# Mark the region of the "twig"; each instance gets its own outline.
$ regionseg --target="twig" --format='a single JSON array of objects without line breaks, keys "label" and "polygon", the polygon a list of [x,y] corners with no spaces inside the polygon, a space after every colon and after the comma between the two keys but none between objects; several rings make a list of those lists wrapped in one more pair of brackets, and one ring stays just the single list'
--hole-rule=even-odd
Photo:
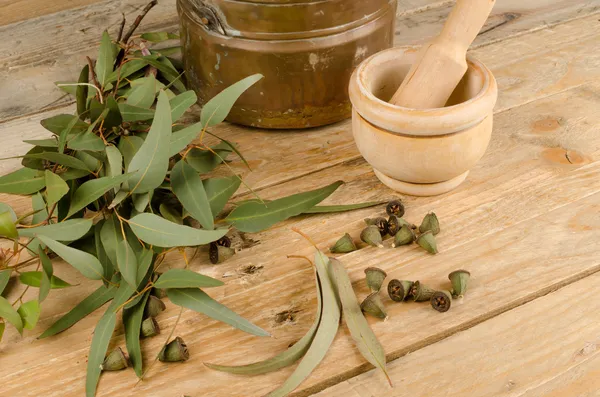
[{"label": "twig", "polygon": [[125,15],[126,14],[122,13],[122,19],[117,39],[117,43],[119,43],[120,42],[123,35],[123,33],[126,21]]},{"label": "twig", "polygon": [[90,57],[86,56],[87,61],[89,66],[89,73],[90,71],[92,81],[96,87],[96,88],[98,92],[100,102],[103,103],[103,100],[100,88],[101,87],[97,79],[96,72],[95,74],[94,64]]},{"label": "twig", "polygon": [[122,41],[125,45],[127,42],[133,34],[138,27],[141,22],[146,15],[154,6],[158,4],[158,0],[152,0],[151,2],[147,4],[140,15],[138,15],[134,22],[131,26],[127,33],[125,35],[122,40]]}]

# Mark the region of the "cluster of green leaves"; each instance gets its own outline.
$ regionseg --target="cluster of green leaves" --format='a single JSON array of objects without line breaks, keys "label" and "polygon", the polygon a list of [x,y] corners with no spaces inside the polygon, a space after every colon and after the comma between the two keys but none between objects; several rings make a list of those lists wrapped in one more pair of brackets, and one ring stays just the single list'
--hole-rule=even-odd
[{"label": "cluster of green leaves", "polygon": [[[253,75],[227,88],[203,106],[198,123],[186,125],[179,120],[197,100],[195,92],[186,90],[177,61],[158,51],[115,42],[104,31],[95,65],[84,65],[77,82],[57,84],[76,98],[76,114],[62,114],[43,120],[41,125],[52,134],[51,138],[25,141],[33,146],[22,158],[22,168],[0,178],[0,193],[30,196],[33,211],[19,218],[8,204],[0,204],[0,236],[15,243],[13,251],[0,266],[0,294],[5,288],[11,275],[24,265],[38,265],[37,270],[20,273],[19,278],[24,285],[39,288],[38,298],[22,303],[22,297],[11,303],[0,295],[0,338],[8,322],[20,332],[34,327],[40,315],[40,304],[52,289],[70,287],[69,283],[55,276],[51,258],[58,256],[89,279],[102,281],[102,285],[43,333],[42,339],[62,332],[107,302],[112,301],[95,329],[88,360],[86,395],[94,396],[101,368],[116,322],[117,313],[122,310],[127,347],[137,375],[142,376],[140,328],[148,295],[157,288],[165,289],[170,300],[175,304],[207,315],[251,334],[263,336],[267,333],[209,297],[201,288],[219,286],[220,282],[185,269],[168,271],[161,275],[155,270],[166,253],[180,247],[211,244],[223,237],[233,227],[245,232],[257,232],[298,214],[344,211],[379,204],[370,203],[348,206],[315,207],[343,183],[337,182],[322,188],[271,201],[251,200],[239,203],[226,217],[218,217],[242,182],[237,175],[226,177],[203,177],[234,153],[247,164],[235,145],[206,130],[222,122],[239,96],[263,76]],[[220,139],[220,144],[210,147],[196,140],[205,133]],[[145,38],[151,42],[174,38],[168,33],[148,33]],[[11,266],[10,259],[25,251],[32,258]]]}]

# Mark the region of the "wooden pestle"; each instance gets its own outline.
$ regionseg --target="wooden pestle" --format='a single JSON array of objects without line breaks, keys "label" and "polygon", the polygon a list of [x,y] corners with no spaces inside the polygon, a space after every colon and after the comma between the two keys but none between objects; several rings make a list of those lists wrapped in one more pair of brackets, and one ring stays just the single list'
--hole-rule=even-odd
[{"label": "wooden pestle", "polygon": [[408,108],[422,109],[443,107],[462,78],[467,71],[466,52],[487,19],[495,3],[495,0],[457,0],[454,8],[451,12],[440,35],[422,47],[414,64],[398,89],[390,101],[392,104]]}]

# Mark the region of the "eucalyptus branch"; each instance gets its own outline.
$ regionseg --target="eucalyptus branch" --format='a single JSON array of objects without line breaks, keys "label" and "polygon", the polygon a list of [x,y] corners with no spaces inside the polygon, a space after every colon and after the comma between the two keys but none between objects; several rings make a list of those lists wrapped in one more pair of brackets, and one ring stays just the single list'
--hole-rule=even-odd
[{"label": "eucalyptus branch", "polygon": [[153,0],[145,6],[141,14],[137,16],[134,22],[131,26],[127,33],[123,36],[122,41],[125,45],[126,44],[140,24],[146,15],[152,8],[158,4],[158,0]]}]

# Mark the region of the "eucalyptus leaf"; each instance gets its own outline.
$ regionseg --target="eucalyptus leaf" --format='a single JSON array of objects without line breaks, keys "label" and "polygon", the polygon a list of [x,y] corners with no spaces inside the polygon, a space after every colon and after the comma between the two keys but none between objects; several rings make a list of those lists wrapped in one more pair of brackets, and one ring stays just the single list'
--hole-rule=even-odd
[{"label": "eucalyptus leaf", "polygon": [[99,83],[103,88],[109,81],[109,76],[112,72],[115,61],[115,51],[114,46],[110,37],[107,31],[103,31],[102,38],[100,43],[100,47],[95,67],[96,75]]},{"label": "eucalyptus leaf", "polygon": [[153,190],[161,185],[168,171],[169,157],[169,145],[171,133],[171,123],[170,108],[166,94],[162,91],[159,96],[156,112],[153,122],[147,137],[142,145],[132,159],[128,169],[135,171],[133,175],[129,180],[130,192],[143,193]]},{"label": "eucalyptus leaf", "polygon": [[13,270],[10,269],[6,270],[0,271],[0,295],[2,294],[8,283],[10,279],[10,276],[12,271]]},{"label": "eucalyptus leaf", "polygon": [[102,120],[105,115],[109,113],[105,103],[100,102],[97,98],[93,97],[90,101],[89,109],[90,119],[92,123],[96,123]]},{"label": "eucalyptus leaf", "polygon": [[144,140],[137,136],[122,136],[119,141],[118,148],[121,153],[122,154],[125,168],[127,171],[129,168],[129,164],[144,142]]},{"label": "eucalyptus leaf", "polygon": [[215,279],[192,271],[187,269],[170,269],[162,274],[154,284],[154,287],[163,289],[172,288],[203,288],[216,287],[224,285],[221,281]]},{"label": "eucalyptus leaf", "polygon": [[186,87],[181,80],[181,75],[172,65],[168,65],[164,60],[168,59],[164,57],[157,57],[152,55],[150,56],[145,56],[143,59],[150,65],[154,67],[160,71],[161,75],[171,83],[178,91],[182,92],[186,91]]},{"label": "eucalyptus leaf", "polygon": [[68,169],[67,170],[59,174],[60,177],[67,182],[70,181],[84,177],[88,175],[89,175],[89,171],[86,170]]},{"label": "eucalyptus leaf", "polygon": [[36,299],[29,301],[22,304],[17,311],[21,318],[23,323],[24,328],[30,330],[34,329],[36,325],[40,315],[41,310],[40,308],[39,301]]},{"label": "eucalyptus leaf", "polygon": [[96,257],[86,252],[78,250],[60,243],[48,237],[39,235],[38,238],[47,246],[64,260],[82,273],[85,277],[96,280],[99,280],[103,278],[103,270],[102,266]]},{"label": "eucalyptus leaf", "polygon": [[20,315],[5,298],[0,296],[0,317],[14,326],[20,334],[22,334],[24,325]]},{"label": "eucalyptus leaf", "polygon": [[29,238],[44,236],[53,238],[59,241],[74,241],[79,239],[85,235],[90,229],[93,223],[92,219],[86,219],[80,218],[78,219],[67,220],[58,223],[29,228],[18,229],[19,235],[21,237],[31,237]]},{"label": "eucalyptus leaf", "polygon": [[113,96],[106,97],[106,107],[109,111],[104,120],[103,128],[110,131],[113,127],[117,127],[121,125],[123,120],[118,104]]},{"label": "eucalyptus leaf", "polygon": [[213,170],[226,159],[231,152],[231,149],[219,147],[212,147],[211,150],[195,148],[191,149],[186,157],[187,162],[199,173],[207,173]]},{"label": "eucalyptus leaf", "polygon": [[92,170],[82,161],[72,156],[64,154],[53,152],[41,152],[43,153],[27,154],[23,157],[28,158],[46,160],[66,167],[88,171]]},{"label": "eucalyptus leaf", "polygon": [[210,204],[202,181],[195,169],[186,163],[185,160],[181,160],[175,164],[171,172],[171,186],[173,191],[183,206],[185,210],[189,212],[193,218],[197,220],[206,229],[214,229],[214,222]]},{"label": "eucalyptus leaf", "polygon": [[159,216],[148,213],[142,213],[130,219],[128,223],[136,236],[146,243],[160,247],[196,246],[210,243],[219,239],[227,233],[228,229],[208,230],[196,229],[188,226],[180,225],[169,221]]},{"label": "eucalyptus leaf", "polygon": [[196,139],[201,132],[203,127],[202,127],[201,123],[195,123],[179,130],[173,132],[170,139],[169,155],[170,157],[174,156],[187,147],[191,143]]},{"label": "eucalyptus leaf", "polygon": [[147,64],[144,60],[140,59],[130,59],[117,69],[111,72],[107,79],[107,82],[115,82],[119,79],[124,80],[131,75],[138,71],[147,66]]},{"label": "eucalyptus leaf", "polygon": [[213,178],[205,179],[203,182],[207,197],[210,204],[211,211],[214,216],[218,215],[223,209],[229,200],[238,189],[241,183],[241,178],[237,176],[230,176],[232,177],[218,178]]},{"label": "eucalyptus leaf", "polygon": [[281,397],[285,396],[291,392],[301,384],[319,364],[323,360],[337,333],[341,315],[339,301],[332,283],[329,277],[327,266],[328,268],[329,259],[321,252],[317,252],[315,256],[315,263],[321,284],[323,306],[321,320],[318,329],[308,350],[294,371],[282,386],[267,395],[270,397]]},{"label": "eucalyptus leaf", "polygon": [[71,216],[87,206],[89,204],[96,200],[110,190],[119,186],[129,178],[130,174],[123,174],[125,175],[110,176],[94,179],[92,179],[82,184],[75,192],[73,196],[67,217]]},{"label": "eucalyptus leaf", "polygon": [[[37,275],[39,273],[39,302],[41,302],[45,299],[52,288],[63,288],[71,285],[57,277],[53,277],[53,266],[51,261],[42,247],[38,247],[38,253],[42,267],[42,272],[30,272]],[[20,278],[22,283],[27,284],[22,279],[26,273],[21,273]]]},{"label": "eucalyptus leaf", "polygon": [[149,32],[141,34],[141,38],[148,41],[156,43],[168,40],[179,39],[179,36],[176,34],[168,32]]},{"label": "eucalyptus leaf", "polygon": [[79,84],[76,88],[76,94],[75,92],[76,99],[76,103],[77,113],[80,119],[83,120],[85,119],[85,114],[87,111],[87,102],[89,86],[87,84],[89,80],[89,65],[86,64],[82,69],[78,81]]},{"label": "eucalyptus leaf", "polygon": [[[110,143],[105,149],[107,159],[106,166],[107,170],[106,172],[107,176],[114,177],[118,176],[123,174],[123,157],[119,149]],[[119,187],[116,187],[113,189],[116,194],[119,190]]]},{"label": "eucalyptus leaf", "polygon": [[132,198],[133,204],[134,204],[134,208],[140,213],[145,211],[148,206],[151,197],[150,192],[148,193],[138,194],[134,194]]},{"label": "eucalyptus leaf", "polygon": [[153,109],[144,108],[139,106],[135,106],[127,103],[119,103],[118,105],[121,114],[123,118],[123,121],[128,122],[144,121],[149,120],[153,118],[155,113]]},{"label": "eucalyptus leaf", "polygon": [[74,117],[64,130],[61,131],[58,137],[58,153],[63,155],[67,140],[67,139],[72,130],[76,123],[80,121],[77,117]]},{"label": "eucalyptus leaf", "polygon": [[[45,272],[37,271],[30,271],[28,272],[23,272],[19,275],[19,279],[22,284],[28,285],[32,287],[41,288],[41,286]],[[61,289],[73,286],[73,285],[55,276],[51,276],[51,280],[49,285],[51,289]],[[44,254],[46,258],[48,256]]]},{"label": "eucalyptus leaf", "polygon": [[18,238],[18,232],[16,228],[15,222],[12,215],[10,211],[6,211],[1,213],[0,214],[0,236],[9,238],[14,239]]},{"label": "eucalyptus leaf", "polygon": [[153,272],[148,272],[151,268],[153,261],[153,251],[150,249],[143,248],[139,253],[136,252],[137,261],[138,263],[137,276],[137,280],[138,290],[141,290],[147,283],[147,279],[149,279]]},{"label": "eucalyptus leaf", "polygon": [[115,215],[112,215],[106,219],[101,229],[100,233],[100,237],[102,245],[109,259],[114,266],[117,266],[117,247],[118,243],[122,237],[119,222]]},{"label": "eucalyptus leaf", "polygon": [[109,308],[100,320],[95,328],[88,356],[86,380],[86,397],[94,397],[96,393],[96,390],[101,372],[102,371],[101,366],[104,360],[116,323],[116,313]]},{"label": "eucalyptus leaf", "polygon": [[164,203],[161,203],[159,207],[159,211],[162,217],[174,223],[181,225],[183,224],[183,219],[181,213],[177,213],[175,209],[170,207]]},{"label": "eucalyptus leaf", "polygon": [[269,333],[240,316],[225,306],[213,299],[201,290],[196,288],[177,288],[173,289],[167,289],[167,295],[171,301],[175,304],[206,315],[214,319],[228,324],[236,328],[253,335],[262,336],[270,336]]},{"label": "eucalyptus leaf", "polygon": [[88,170],[95,171],[99,170],[103,160],[103,158],[98,158],[94,156],[96,153],[93,152],[79,151],[74,152],[75,158],[79,160],[85,164]]},{"label": "eucalyptus leaf", "polygon": [[129,354],[129,358],[136,375],[141,379],[143,371],[142,363],[143,365],[140,341],[141,322],[142,323],[144,313],[144,309],[149,295],[149,291],[147,291],[139,302],[133,308],[127,308],[123,310],[123,323],[125,331],[125,338],[127,350]]},{"label": "eucalyptus leaf", "polygon": [[58,147],[58,143],[56,139],[54,138],[47,138],[49,139],[28,140],[24,140],[22,141],[31,145],[38,146],[46,148],[51,147],[55,148]]},{"label": "eucalyptus leaf", "polygon": [[109,210],[114,208],[122,202],[128,197],[129,197],[129,192],[128,192],[124,190],[119,190],[121,191],[118,191],[110,205],[108,206]]},{"label": "eucalyptus leaf", "polygon": [[11,206],[5,203],[1,203],[0,201],[0,213],[7,212],[9,212],[11,220],[16,223],[17,219],[17,216],[15,212]]},{"label": "eucalyptus leaf", "polygon": [[32,217],[31,224],[35,225],[44,221],[48,218],[47,205],[42,196],[39,192],[31,196],[32,200],[32,208],[35,212]]},{"label": "eucalyptus leaf", "polygon": [[0,341],[1,343],[2,339],[5,329],[5,323],[3,322],[1,323],[0,324]]},{"label": "eucalyptus leaf", "polygon": [[251,168],[248,162],[239,150],[238,151],[237,145],[213,133],[209,131],[206,131],[206,133],[220,140],[221,140],[222,145],[223,144],[229,149],[237,154],[239,158],[243,161],[246,167],[250,170],[251,170]]},{"label": "eucalyptus leaf", "polygon": [[58,136],[62,131],[66,129],[69,124],[75,119],[75,123],[71,130],[72,133],[78,133],[86,131],[88,127],[87,123],[81,120],[77,116],[69,114],[61,114],[45,119],[41,120],[41,125],[46,129]]},{"label": "eucalyptus leaf", "polygon": [[268,202],[264,204],[259,202],[247,202],[239,206],[232,211],[225,220],[230,223],[243,232],[256,232],[264,230],[277,223],[289,218],[300,214],[310,209],[333,193],[343,182],[339,181],[320,189],[297,194]]},{"label": "eucalyptus leaf", "polygon": [[137,259],[133,250],[126,239],[123,239],[121,235],[121,237],[117,244],[116,255],[117,253],[117,264],[123,278],[128,284],[134,288],[138,287],[137,286]]},{"label": "eucalyptus leaf", "polygon": [[127,97],[126,103],[129,105],[144,108],[150,108],[154,102],[156,94],[156,80],[152,74],[151,74],[143,79],[143,83],[131,89]]},{"label": "eucalyptus leaf", "polygon": [[[102,266],[104,270],[104,277],[107,281],[111,279],[114,273],[114,266],[110,259],[109,259],[101,240],[102,232],[103,227],[105,223],[105,220],[100,220],[94,227],[94,242],[96,254],[98,259]],[[107,284],[106,280],[105,284]]]},{"label": "eucalyptus leaf", "polygon": [[315,206],[306,211],[302,212],[305,214],[310,214],[333,213],[344,212],[349,211],[377,206],[387,202],[388,201],[378,201],[374,202],[368,202],[355,204],[343,205],[317,206]]},{"label": "eucalyptus leaf", "polygon": [[67,146],[72,149],[77,150],[99,151],[103,151],[105,147],[104,143],[100,137],[90,131],[86,131],[76,135],[68,141]]},{"label": "eucalyptus leaf", "polygon": [[224,121],[234,104],[243,93],[250,87],[264,77],[259,74],[255,74],[239,81],[232,85],[226,88],[206,103],[202,109],[201,114],[201,125],[210,127],[214,126]]},{"label": "eucalyptus leaf", "polygon": [[193,105],[197,102],[197,96],[193,90],[189,90],[178,95],[170,100],[172,122],[175,123],[179,118],[183,116],[186,111]]},{"label": "eucalyptus leaf", "polygon": [[88,315],[92,313],[114,297],[116,292],[116,288],[101,286],[93,292],[71,310],[62,317],[46,330],[38,339],[42,339],[51,336],[55,335],[69,328]]},{"label": "eucalyptus leaf", "polygon": [[45,177],[46,193],[46,198],[48,206],[52,206],[60,200],[69,190],[67,183],[59,176],[55,174],[49,170],[45,170],[44,173]]},{"label": "eucalyptus leaf", "polygon": [[0,177],[0,193],[27,195],[35,193],[42,189],[45,185],[44,173],[30,168],[21,168],[21,169]]}]

